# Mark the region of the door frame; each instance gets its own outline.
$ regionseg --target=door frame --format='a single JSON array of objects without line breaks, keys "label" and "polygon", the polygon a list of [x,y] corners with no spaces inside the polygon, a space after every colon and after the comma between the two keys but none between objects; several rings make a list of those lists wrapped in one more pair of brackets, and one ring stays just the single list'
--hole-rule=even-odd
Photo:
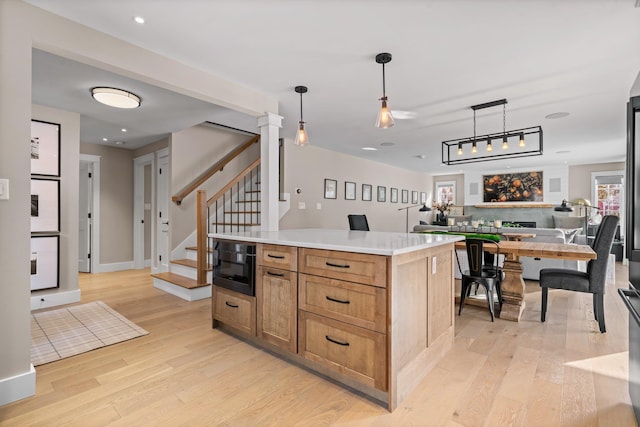
[{"label": "door frame", "polygon": [[[158,216],[159,203],[158,202],[159,196],[158,191],[159,185],[156,180],[158,179],[160,166],[162,158],[167,158],[167,167],[165,171],[165,176],[167,181],[166,189],[167,205],[166,218],[170,221],[170,213],[171,207],[169,203],[171,182],[169,173],[170,165],[169,148],[163,148],[155,152],[155,163],[152,174],[155,182],[155,201],[152,218],[152,233],[155,238],[160,231],[161,225]],[[166,260],[167,270],[163,269],[162,264],[158,259],[158,247],[159,243],[158,239],[152,240],[152,251],[151,269],[153,273],[169,271],[169,260],[171,253],[171,228],[169,225],[169,230],[167,235]]]},{"label": "door frame", "polygon": [[[151,177],[151,212],[155,212],[155,187],[156,183],[154,174],[156,162],[154,152],[149,154],[134,158],[134,198],[133,221],[134,228],[133,233],[133,250],[134,254],[133,265],[133,269],[141,269],[145,268],[144,246],[145,238],[144,231],[145,227],[140,218],[144,219],[144,172],[145,166],[150,165],[152,170]],[[155,244],[154,221],[154,216],[152,213],[150,226],[151,232],[151,259],[153,261]]]},{"label": "door frame", "polygon": [[100,247],[100,166],[101,156],[86,154],[80,154],[79,161],[91,163],[93,167],[90,192],[91,194],[91,202],[90,202],[92,218],[91,225],[91,235],[89,251],[91,255],[90,264],[90,269],[91,273],[95,273],[99,271]]}]

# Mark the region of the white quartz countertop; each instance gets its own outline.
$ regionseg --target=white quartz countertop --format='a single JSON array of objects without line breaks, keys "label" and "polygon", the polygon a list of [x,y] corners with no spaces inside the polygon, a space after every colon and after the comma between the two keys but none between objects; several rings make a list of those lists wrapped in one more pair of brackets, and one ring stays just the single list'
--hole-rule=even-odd
[{"label": "white quartz countertop", "polygon": [[392,256],[422,249],[430,248],[457,241],[464,240],[464,236],[454,235],[360,231],[339,230],[327,229],[291,229],[278,231],[250,231],[242,232],[210,233],[209,237],[218,239],[273,244],[350,252]]}]

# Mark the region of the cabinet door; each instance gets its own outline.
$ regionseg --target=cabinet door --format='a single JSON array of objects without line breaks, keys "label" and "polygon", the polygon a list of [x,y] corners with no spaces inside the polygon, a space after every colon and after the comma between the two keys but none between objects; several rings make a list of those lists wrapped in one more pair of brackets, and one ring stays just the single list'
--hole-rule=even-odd
[{"label": "cabinet door", "polygon": [[269,267],[257,267],[256,291],[257,305],[257,329],[258,337],[268,342],[291,352],[297,352],[297,273]]},{"label": "cabinet door", "polygon": [[255,297],[248,296],[232,291],[214,286],[213,296],[212,313],[214,319],[247,334],[254,336],[256,335],[256,306]]}]

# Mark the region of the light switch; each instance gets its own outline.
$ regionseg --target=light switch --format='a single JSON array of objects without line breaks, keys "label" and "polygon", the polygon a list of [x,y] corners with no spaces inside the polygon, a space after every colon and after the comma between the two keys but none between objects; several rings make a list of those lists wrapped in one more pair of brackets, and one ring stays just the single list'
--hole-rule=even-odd
[{"label": "light switch", "polygon": [[316,209],[319,210],[321,210],[322,206],[321,208],[321,203],[317,203],[316,205]]},{"label": "light switch", "polygon": [[0,179],[0,200],[9,200],[9,180],[7,179]]},{"label": "light switch", "polygon": [[306,209],[306,207],[305,202],[299,202],[298,205],[298,209],[302,210]]}]

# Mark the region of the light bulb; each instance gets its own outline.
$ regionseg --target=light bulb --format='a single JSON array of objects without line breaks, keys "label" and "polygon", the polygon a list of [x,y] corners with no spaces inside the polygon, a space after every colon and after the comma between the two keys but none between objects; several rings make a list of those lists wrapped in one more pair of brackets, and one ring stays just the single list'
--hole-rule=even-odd
[{"label": "light bulb", "polygon": [[493,150],[491,140],[488,140],[486,150],[487,152],[491,152]]},{"label": "light bulb", "polygon": [[306,122],[300,121],[299,124],[299,128],[294,141],[295,145],[304,146],[309,142],[308,135],[306,131],[305,132],[304,123]]},{"label": "light bulb", "polygon": [[519,147],[525,147],[525,142],[524,133],[522,133],[520,134]]},{"label": "light bulb", "polygon": [[508,144],[507,137],[505,136],[503,137],[502,148],[503,150],[507,150],[508,148]]},{"label": "light bulb", "polygon": [[459,156],[463,155],[463,152],[462,145],[460,142],[458,145],[457,153]]},{"label": "light bulb", "polygon": [[381,98],[382,103],[381,108],[378,115],[375,126],[379,128],[383,128],[384,129],[388,128],[393,127],[395,123],[390,109],[388,108],[387,101],[386,97]]},{"label": "light bulb", "polygon": [[472,145],[471,153],[474,154],[478,153],[477,152],[477,149],[476,142],[473,142]]}]

